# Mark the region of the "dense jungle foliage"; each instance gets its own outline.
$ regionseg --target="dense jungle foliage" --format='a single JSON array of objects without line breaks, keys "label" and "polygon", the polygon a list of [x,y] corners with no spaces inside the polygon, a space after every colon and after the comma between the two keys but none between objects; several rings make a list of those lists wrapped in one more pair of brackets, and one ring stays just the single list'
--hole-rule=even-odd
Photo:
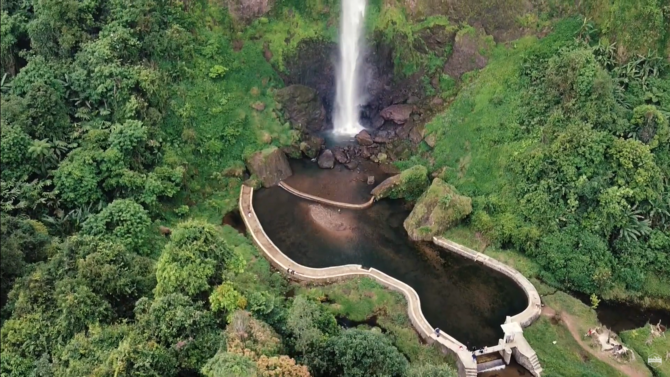
[{"label": "dense jungle foliage", "polygon": [[[244,157],[269,145],[285,146],[300,137],[284,120],[272,96],[283,84],[281,76],[302,40],[337,40],[338,1],[54,0],[8,0],[1,3],[0,56],[1,96],[0,233],[1,376],[454,376],[453,362],[433,348],[420,344],[404,312],[401,298],[366,280],[328,288],[295,287],[273,272],[248,239],[221,223],[222,214],[235,207],[241,179],[225,172],[242,164]],[[473,198],[474,211],[466,225],[491,244],[524,252],[542,267],[541,279],[559,287],[619,299],[638,298],[662,306],[670,302],[670,84],[670,3],[666,0],[588,0],[577,9],[567,0],[534,0],[532,13],[521,0],[496,0],[494,13],[484,0],[464,2],[445,10],[430,1],[370,1],[366,29],[392,46],[398,75],[421,73],[427,90],[452,104],[426,127],[438,140],[433,150],[423,143],[421,154],[411,158]],[[439,55],[421,48],[420,31],[436,26],[460,33],[471,33],[476,23],[504,27],[492,14],[522,27],[529,36],[498,45],[490,35],[479,38],[489,66],[459,78],[441,74],[439,90],[429,86],[428,76],[439,73],[451,48]],[[386,331],[340,329],[335,316],[362,320],[375,313]],[[170,238],[164,237],[164,225],[171,228]]]}]

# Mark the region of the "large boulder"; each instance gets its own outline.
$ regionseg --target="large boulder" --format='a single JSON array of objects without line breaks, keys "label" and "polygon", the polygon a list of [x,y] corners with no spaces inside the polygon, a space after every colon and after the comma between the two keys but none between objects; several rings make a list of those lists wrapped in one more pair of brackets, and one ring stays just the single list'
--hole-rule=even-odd
[{"label": "large boulder", "polygon": [[400,173],[385,180],[370,192],[377,200],[388,197],[394,199],[405,198],[411,200],[418,198],[428,186],[427,170],[424,166],[417,165],[405,170]]},{"label": "large boulder", "polygon": [[325,123],[325,119],[326,113],[320,98],[315,90],[309,87],[301,85],[291,85],[276,91],[275,96],[276,101],[280,103],[285,111],[285,113],[293,128],[303,131],[318,131],[322,129]]},{"label": "large boulder", "polygon": [[368,146],[373,144],[373,140],[369,132],[365,130],[361,130],[355,137],[359,145],[364,146]]},{"label": "large boulder", "polygon": [[286,179],[292,175],[292,171],[286,156],[282,151],[275,147],[271,147],[253,154],[246,159],[246,164],[251,174],[259,179],[264,187],[271,187],[276,185],[282,180]]},{"label": "large boulder", "polygon": [[406,104],[400,104],[396,105],[392,105],[383,109],[380,113],[380,116],[386,120],[392,121],[397,124],[402,124],[406,123],[409,119],[413,110],[413,106]]},{"label": "large boulder", "polygon": [[335,163],[335,159],[333,153],[330,149],[327,149],[323,151],[323,152],[319,157],[317,162],[319,167],[323,169],[330,169],[334,168]]},{"label": "large boulder", "polygon": [[311,135],[307,135],[304,139],[300,144],[300,151],[310,158],[314,158],[318,156],[322,148],[325,143],[325,139],[317,136]]},{"label": "large boulder", "polygon": [[431,241],[433,236],[439,235],[455,225],[472,212],[471,198],[459,194],[455,188],[436,177],[429,188],[418,200],[412,211],[403,224],[410,238],[415,241]]},{"label": "large boulder", "polygon": [[347,154],[344,150],[344,149],[340,147],[337,147],[333,149],[333,154],[335,158],[336,161],[341,164],[345,164],[349,162],[349,158]]}]

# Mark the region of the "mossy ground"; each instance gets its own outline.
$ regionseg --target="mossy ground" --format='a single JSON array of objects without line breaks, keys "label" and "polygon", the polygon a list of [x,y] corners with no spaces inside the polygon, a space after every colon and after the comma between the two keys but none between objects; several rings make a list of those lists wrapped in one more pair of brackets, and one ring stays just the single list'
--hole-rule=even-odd
[{"label": "mossy ground", "polygon": [[665,358],[670,349],[670,336],[667,335],[659,337],[653,339],[651,345],[647,345],[645,341],[649,338],[651,331],[649,326],[638,329],[622,332],[621,337],[627,346],[635,350],[641,357],[643,362],[648,362],[648,358],[655,356],[659,356],[662,360],[661,364],[648,364],[652,372],[655,376],[670,376],[670,361]]}]

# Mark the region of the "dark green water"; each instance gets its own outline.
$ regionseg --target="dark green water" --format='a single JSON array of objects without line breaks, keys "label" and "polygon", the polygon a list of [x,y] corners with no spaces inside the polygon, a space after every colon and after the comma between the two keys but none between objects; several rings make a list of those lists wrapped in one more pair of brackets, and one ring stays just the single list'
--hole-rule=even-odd
[{"label": "dark green water", "polygon": [[[527,307],[527,298],[519,286],[501,274],[428,243],[415,243],[410,241],[401,223],[410,212],[402,201],[382,200],[366,210],[357,211],[329,209],[293,196],[279,187],[260,190],[254,194],[254,208],[267,234],[282,251],[297,263],[317,268],[349,264],[360,264],[378,269],[412,286],[420,296],[423,314],[433,327],[438,327],[470,347],[494,346],[502,336],[501,325],[507,315],[515,315]],[[375,175],[378,183],[385,175],[379,171],[355,172],[344,170],[326,171],[315,169],[315,165],[296,160],[292,164],[295,174],[286,182],[310,194],[324,196],[330,199],[361,203],[367,199],[370,188],[363,182],[369,174]]]}]

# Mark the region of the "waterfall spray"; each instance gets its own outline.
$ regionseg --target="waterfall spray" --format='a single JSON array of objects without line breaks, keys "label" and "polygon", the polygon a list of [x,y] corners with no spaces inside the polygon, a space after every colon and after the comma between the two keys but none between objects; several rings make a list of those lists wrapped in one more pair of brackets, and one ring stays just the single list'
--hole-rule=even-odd
[{"label": "waterfall spray", "polygon": [[359,122],[359,107],[361,100],[359,89],[360,82],[359,77],[359,59],[361,55],[362,32],[366,5],[366,0],[342,0],[342,5],[339,46],[340,59],[337,70],[336,99],[334,118],[334,134],[353,135],[363,129]]}]

